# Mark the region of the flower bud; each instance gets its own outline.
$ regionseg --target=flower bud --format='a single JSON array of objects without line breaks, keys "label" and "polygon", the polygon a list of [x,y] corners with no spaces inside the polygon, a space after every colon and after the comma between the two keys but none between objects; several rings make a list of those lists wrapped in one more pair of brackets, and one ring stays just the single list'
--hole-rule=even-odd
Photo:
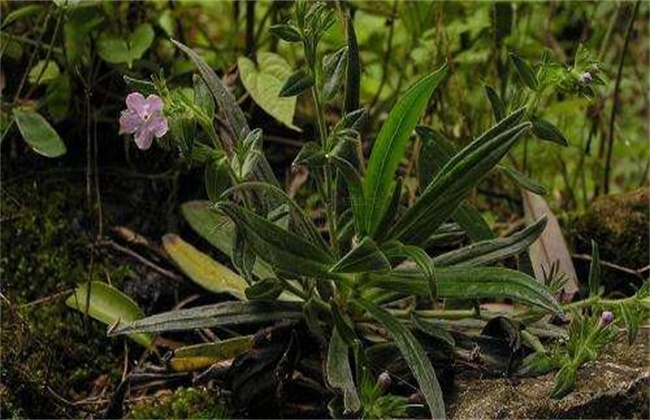
[{"label": "flower bud", "polygon": [[377,384],[382,393],[386,393],[390,387],[392,380],[390,375],[388,372],[384,371],[378,376],[377,380]]},{"label": "flower bud", "polygon": [[599,323],[599,325],[601,328],[611,324],[614,319],[614,314],[610,311],[604,311],[601,315]]}]

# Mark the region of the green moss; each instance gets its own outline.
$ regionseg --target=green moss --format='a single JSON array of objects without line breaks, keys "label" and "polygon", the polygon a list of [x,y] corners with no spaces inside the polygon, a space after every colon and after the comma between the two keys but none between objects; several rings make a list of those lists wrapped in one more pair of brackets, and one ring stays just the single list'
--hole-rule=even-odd
[{"label": "green moss", "polygon": [[204,388],[180,388],[171,393],[167,393],[151,397],[132,406],[129,413],[127,414],[127,418],[139,419],[162,418],[183,418],[200,419],[215,418],[222,419],[230,417],[228,408],[223,398]]}]

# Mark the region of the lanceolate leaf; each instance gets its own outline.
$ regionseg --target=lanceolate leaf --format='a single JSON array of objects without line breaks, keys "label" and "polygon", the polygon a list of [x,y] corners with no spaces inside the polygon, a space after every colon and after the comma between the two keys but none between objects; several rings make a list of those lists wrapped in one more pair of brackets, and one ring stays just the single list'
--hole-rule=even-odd
[{"label": "lanceolate leaf", "polygon": [[334,388],[338,388],[343,392],[344,400],[344,404],[346,412],[351,413],[359,411],[361,403],[354,382],[349,359],[349,349],[334,327],[328,348],[326,370],[328,383]]},{"label": "lanceolate leaf", "polygon": [[366,204],[364,190],[361,178],[356,170],[348,161],[336,156],[329,156],[331,162],[340,172],[343,176],[347,184],[349,194],[354,217],[354,221],[357,232],[358,235],[362,236],[366,234]]},{"label": "lanceolate leaf", "polygon": [[459,224],[466,233],[472,242],[488,240],[495,238],[495,235],[492,230],[479,211],[474,205],[467,201],[463,201],[458,206],[452,216],[454,220]]},{"label": "lanceolate leaf", "polygon": [[514,144],[519,137],[530,128],[530,123],[522,123],[488,140],[478,139],[469,145],[448,162],[415,203],[392,228],[389,237],[397,239],[406,244],[423,244],[435,230],[453,214],[459,204],[470,190],[495,166]]},{"label": "lanceolate leaf", "polygon": [[[74,292],[66,301],[66,305],[83,313],[86,313],[86,307],[89,316],[107,325],[124,325],[144,317],[144,313],[133,300],[115,288],[108,284],[101,282],[90,282],[90,293],[88,289],[89,284],[83,284],[77,287]],[[151,336],[147,334],[133,334],[128,337],[147,348],[152,344],[153,340]]]},{"label": "lanceolate leaf", "polygon": [[441,389],[430,361],[426,353],[418,341],[407,328],[402,325],[399,321],[383,309],[370,302],[362,300],[355,301],[376,320],[380,323],[384,325],[393,338],[402,355],[409,366],[412,372],[429,407],[433,419],[441,419],[446,417],[444,402]]},{"label": "lanceolate leaf", "polygon": [[279,97],[283,98],[287,98],[299,95],[313,86],[314,82],[314,78],[310,71],[306,68],[301,68],[289,75],[284,82],[279,92]]},{"label": "lanceolate leaf", "polygon": [[187,276],[193,281],[202,287],[214,293],[226,293],[241,300],[246,300],[245,291],[249,284],[241,277],[228,268],[217,262],[207,255],[199,251],[176,235],[169,234],[164,236],[162,241],[164,249]]},{"label": "lanceolate leaf", "polygon": [[376,140],[370,157],[364,182],[364,188],[366,195],[366,203],[368,211],[367,230],[369,234],[373,235],[383,216],[386,209],[392,188],[394,175],[407,147],[409,138],[427,104],[432,93],[447,73],[447,67],[445,63],[439,70],[420,80],[411,87],[398,102],[391,111]]},{"label": "lanceolate leaf", "polygon": [[172,40],[173,43],[186,54],[195,65],[214,97],[216,102],[223,113],[237,140],[242,141],[246,136],[250,130],[243,113],[237,104],[234,98],[223,85],[221,81],[210,67],[194,51],[178,41]]},{"label": "lanceolate leaf", "polygon": [[344,109],[345,113],[349,113],[358,109],[359,108],[360,94],[360,81],[361,69],[360,64],[359,49],[353,24],[352,17],[348,13],[346,20],[346,27],[348,51],[345,92]]},{"label": "lanceolate leaf", "polygon": [[438,256],[432,259],[435,266],[480,266],[489,264],[511,256],[516,255],[523,251],[541,235],[546,225],[547,218],[544,216],[535,223],[516,233],[508,237],[489,240],[474,243],[470,245]]},{"label": "lanceolate leaf", "polygon": [[[561,312],[561,307],[548,289],[533,278],[521,272],[499,267],[438,267],[436,271],[438,292],[438,298],[462,299],[466,300],[486,298],[507,298],[554,313]],[[374,286],[382,288],[425,297],[429,295],[429,284],[420,271],[413,269],[399,269],[387,274],[370,274],[370,278],[366,286]]]},{"label": "lanceolate leaf", "polygon": [[511,168],[504,166],[500,166],[499,168],[507,177],[521,188],[531,192],[538,195],[547,195],[548,193],[547,189],[543,185],[521,173]]},{"label": "lanceolate leaf", "polygon": [[[208,201],[191,201],[183,204],[181,208],[183,215],[192,228],[201,236],[220,251],[232,259],[233,253],[233,247],[235,231],[235,226],[229,217],[218,211]],[[274,272],[267,263],[258,258],[255,265],[253,272],[259,278],[267,278],[275,276]]]},{"label": "lanceolate leaf", "polygon": [[131,323],[119,326],[109,333],[109,335],[126,334],[137,332],[159,332],[188,330],[221,326],[254,323],[263,323],[291,319],[298,319],[302,317],[302,303],[277,301],[269,302],[238,302],[231,301],[215,304],[161,313]]},{"label": "lanceolate leaf", "polygon": [[347,63],[347,52],[348,48],[347,46],[340,49],[332,55],[325,58],[323,63],[324,69],[323,97],[327,101],[333,99],[341,87]]},{"label": "lanceolate leaf", "polygon": [[247,242],[258,257],[266,261],[276,268],[299,275],[335,278],[339,277],[328,271],[335,261],[329,252],[312,244],[298,235],[284,230],[266,219],[259,216],[232,203],[218,203],[218,208],[228,215],[240,229]]},{"label": "lanceolate leaf", "polygon": [[347,254],[340,259],[331,269],[332,272],[357,273],[363,272],[389,270],[391,267],[389,262],[385,255],[380,250],[374,241],[369,237],[364,237],[359,244]]},{"label": "lanceolate leaf", "polygon": [[538,81],[534,71],[528,62],[514,52],[510,52],[510,58],[512,61],[519,76],[526,86],[532,90],[537,90],[538,86]]},{"label": "lanceolate leaf", "polygon": [[494,89],[486,85],[485,88],[486,94],[491,104],[492,110],[495,117],[495,121],[498,122],[502,120],[506,115],[505,106],[503,102],[499,96]]},{"label": "lanceolate leaf", "polygon": [[237,337],[222,341],[192,345],[176,349],[170,362],[171,367],[177,371],[193,371],[206,368],[216,363],[227,361],[232,359],[244,353],[250,349],[253,342],[254,336],[248,334],[247,336]]},{"label": "lanceolate leaf", "polygon": [[532,120],[533,124],[533,133],[539,138],[543,140],[549,141],[564,146],[568,146],[568,140],[564,135],[555,125],[544,119],[540,118],[536,118]]}]

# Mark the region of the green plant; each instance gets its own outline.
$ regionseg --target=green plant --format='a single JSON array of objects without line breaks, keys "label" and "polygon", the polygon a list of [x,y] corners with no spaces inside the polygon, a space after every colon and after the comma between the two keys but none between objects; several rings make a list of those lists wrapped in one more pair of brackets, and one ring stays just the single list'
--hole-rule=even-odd
[{"label": "green plant", "polygon": [[[434,417],[445,417],[442,393],[427,353],[412,332],[420,328],[431,334],[426,319],[458,318],[459,312],[434,309],[438,301],[446,299],[476,300],[488,298],[510,298],[531,307],[527,315],[540,318],[543,314],[561,312],[561,307],[545,287],[524,273],[504,268],[484,266],[521,252],[543,230],[544,219],[512,238],[491,239],[432,258],[426,252],[426,243],[436,235],[472,189],[532,126],[523,120],[525,107],[513,112],[448,160],[432,180],[421,186],[421,194],[410,208],[401,206],[401,182],[393,179],[413,131],[433,92],[446,75],[446,65],[412,85],[393,108],[376,139],[366,167],[355,148],[364,112],[350,107],[331,131],[325,123],[324,104],[337,98],[337,91],[345,84],[345,105],[355,107],[359,99],[350,98],[359,85],[358,54],[353,42],[323,59],[318,47],[321,34],[334,22],[333,11],[324,3],[297,2],[294,23],[272,29],[287,42],[302,42],[307,64],[290,76],[279,94],[287,96],[310,90],[317,109],[318,142],[306,143],[293,164],[308,166],[315,179],[328,224],[325,238],[314,223],[278,185],[261,150],[262,132],[249,129],[243,114],[214,73],[191,49],[175,42],[196,64],[202,79],[195,79],[194,100],[182,99],[188,118],[205,128],[211,143],[180,141],[180,137],[172,136],[189,157],[206,164],[206,191],[214,203],[213,208],[186,205],[184,210],[191,225],[231,258],[246,287],[244,300],[156,315],[111,329],[112,334],[163,331],[288,319],[305,319],[313,333],[328,343],[326,375],[330,384],[343,392],[345,412],[358,412],[362,407],[357,387],[364,380],[351,369],[365,367],[364,347],[368,344],[368,321],[388,333],[408,364]],[[225,120],[230,138],[216,136],[212,127],[213,100],[201,92],[210,92]],[[461,316],[492,317],[473,310],[460,311]],[[156,84],[145,83],[168,98],[161,81]],[[393,302],[410,301],[406,309],[395,308]],[[345,195],[339,194],[337,179],[343,180]],[[353,27],[348,25],[348,40],[354,40]],[[429,302],[415,307],[415,298]],[[336,203],[343,198],[350,207]]]}]

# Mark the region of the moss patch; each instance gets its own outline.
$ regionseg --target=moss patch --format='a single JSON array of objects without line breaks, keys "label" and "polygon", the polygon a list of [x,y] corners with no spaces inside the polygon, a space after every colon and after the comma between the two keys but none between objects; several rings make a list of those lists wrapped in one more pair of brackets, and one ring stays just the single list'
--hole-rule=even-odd
[{"label": "moss patch", "polygon": [[200,387],[198,388],[178,388],[174,392],[164,391],[154,396],[145,399],[133,405],[126,417],[136,419],[164,418],[213,419],[224,419],[230,417],[229,411],[224,399],[212,391]]}]

